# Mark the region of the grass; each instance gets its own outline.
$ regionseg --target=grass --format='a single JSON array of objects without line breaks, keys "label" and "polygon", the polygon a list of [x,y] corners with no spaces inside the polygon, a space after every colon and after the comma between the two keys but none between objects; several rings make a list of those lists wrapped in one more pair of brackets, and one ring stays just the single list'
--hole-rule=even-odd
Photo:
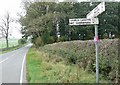
[{"label": "grass", "polygon": [[17,49],[21,47],[22,47],[22,45],[19,45],[15,46],[7,48],[0,49],[0,54],[6,53]]},{"label": "grass", "polygon": [[[18,39],[9,39],[9,47],[13,47],[18,45]],[[6,48],[6,40],[4,39],[0,39],[0,49]]]},{"label": "grass", "polygon": [[1,54],[15,50],[25,45],[18,45],[18,39],[9,39],[9,46],[10,47],[6,48],[6,40],[4,39],[0,39],[0,54]]},{"label": "grass", "polygon": [[[51,44],[46,45],[38,48],[37,49],[33,48],[30,49],[27,56],[27,76],[28,82],[33,83],[58,83],[56,82],[63,83],[95,83],[95,46],[93,41],[91,40],[88,40],[84,41],[72,41],[62,42]],[[107,82],[112,83],[116,82],[116,78],[118,66],[118,49],[117,51],[118,45],[118,39],[103,39],[105,40],[100,40],[98,44],[99,44],[99,56],[98,54],[99,60],[99,65],[100,79],[100,83],[104,83]]]},{"label": "grass", "polygon": [[[70,64],[66,63],[66,59],[65,59],[59,55],[55,54],[51,54],[47,52],[33,48],[30,48],[28,53],[27,56],[27,79],[29,83],[95,83],[95,73],[89,73],[81,68],[76,64]],[[107,82],[103,79],[101,79],[100,82]],[[44,48],[43,46],[42,48]]]}]

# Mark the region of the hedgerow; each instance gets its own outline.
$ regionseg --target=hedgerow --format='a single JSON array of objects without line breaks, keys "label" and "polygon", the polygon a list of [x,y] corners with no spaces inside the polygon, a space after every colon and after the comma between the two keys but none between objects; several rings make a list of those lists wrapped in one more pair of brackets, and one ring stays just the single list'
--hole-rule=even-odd
[{"label": "hedgerow", "polygon": [[[95,66],[96,61],[95,56],[95,45],[93,41],[91,40],[87,40],[89,41],[78,41],[62,42],[56,43],[47,45],[43,47],[40,47],[39,50],[41,50],[50,54],[50,55],[55,54],[60,56],[64,58],[65,60],[66,58],[66,64],[76,64],[80,67],[78,68],[83,68],[83,69],[88,71],[89,72],[95,72],[96,64]],[[116,76],[118,76],[118,49],[117,51],[118,45],[118,39],[103,39],[105,40],[101,40],[98,42],[99,46],[99,56],[98,54],[99,60],[99,71],[101,75],[112,82],[115,82],[120,79]]]}]

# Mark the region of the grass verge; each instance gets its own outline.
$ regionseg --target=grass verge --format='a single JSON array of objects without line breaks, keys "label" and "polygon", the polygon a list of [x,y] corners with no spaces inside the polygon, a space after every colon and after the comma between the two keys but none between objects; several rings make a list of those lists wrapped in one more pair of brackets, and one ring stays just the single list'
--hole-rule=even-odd
[{"label": "grass verge", "polygon": [[0,54],[6,53],[20,48],[24,46],[25,45],[18,45],[16,46],[15,46],[7,48],[0,49]]},{"label": "grass verge", "polygon": [[[61,57],[59,57],[59,55],[52,54],[45,52],[41,50],[42,51],[38,51],[38,50],[34,48],[30,48],[27,55],[27,79],[29,83],[95,83],[95,73],[88,73],[88,72],[83,70],[83,69],[78,67],[77,64],[67,64],[65,59]],[[103,79],[101,79],[100,82],[107,82]]]}]

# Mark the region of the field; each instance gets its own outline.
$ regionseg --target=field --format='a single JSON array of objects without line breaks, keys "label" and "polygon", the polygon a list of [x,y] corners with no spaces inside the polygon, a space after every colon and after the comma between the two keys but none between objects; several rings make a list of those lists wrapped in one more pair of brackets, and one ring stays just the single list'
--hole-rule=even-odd
[{"label": "field", "polygon": [[[18,45],[18,39],[9,39],[9,47],[12,47]],[[5,48],[6,48],[6,43],[5,39],[1,39],[0,42],[0,49]]]},{"label": "field", "polygon": [[[33,83],[58,83],[56,82],[63,83],[95,83],[95,46],[93,41],[92,40],[89,40],[85,41],[78,41],[62,42],[51,44],[37,48],[31,48],[28,53],[27,58],[27,78],[28,82]],[[106,39],[104,40],[100,40],[99,43],[99,63],[100,79],[100,83],[103,83],[108,82],[106,83],[116,82],[118,79],[118,54],[117,45],[118,47],[117,39]]]}]

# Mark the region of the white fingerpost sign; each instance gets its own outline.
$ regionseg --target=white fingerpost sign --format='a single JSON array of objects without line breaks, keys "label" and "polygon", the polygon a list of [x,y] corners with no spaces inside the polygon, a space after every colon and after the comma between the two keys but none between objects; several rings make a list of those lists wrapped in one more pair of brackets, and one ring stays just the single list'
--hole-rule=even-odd
[{"label": "white fingerpost sign", "polygon": [[98,18],[93,18],[89,19],[85,18],[79,18],[75,19],[69,19],[69,25],[92,25],[99,24],[99,22]]},{"label": "white fingerpost sign", "polygon": [[93,9],[90,13],[88,13],[86,17],[88,18],[92,18],[96,17],[100,14],[105,11],[105,2],[101,2],[98,6]]},{"label": "white fingerpost sign", "polygon": [[86,17],[88,18],[83,18],[73,19],[69,19],[69,25],[94,25],[95,27],[95,35],[94,40],[96,48],[96,83],[99,83],[99,68],[98,55],[98,25],[96,25],[100,23],[99,22],[98,18],[96,18],[98,15],[105,11],[105,2],[101,2],[98,6],[93,9],[90,13],[88,13]]}]

